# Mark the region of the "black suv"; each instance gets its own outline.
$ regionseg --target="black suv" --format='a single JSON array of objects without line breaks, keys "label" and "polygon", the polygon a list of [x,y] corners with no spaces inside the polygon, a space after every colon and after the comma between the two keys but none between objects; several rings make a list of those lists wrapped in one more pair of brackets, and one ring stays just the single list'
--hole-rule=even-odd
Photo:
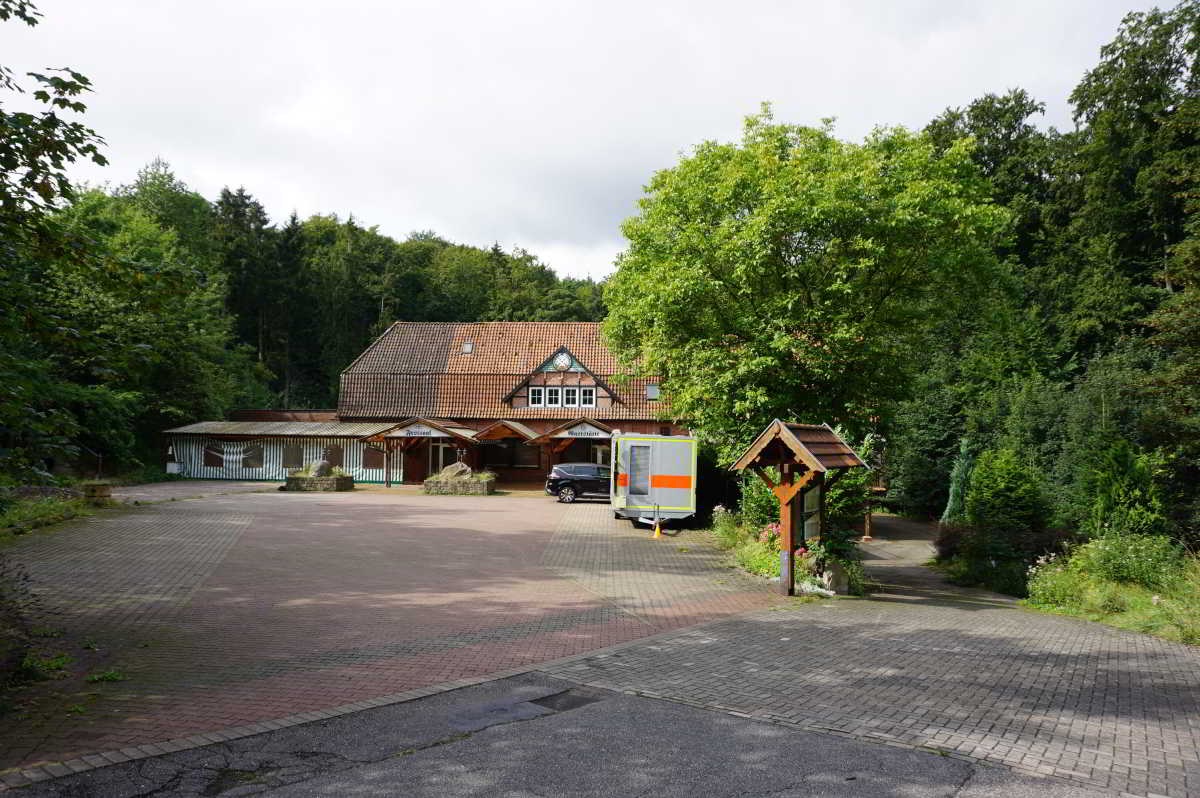
[{"label": "black suv", "polygon": [[608,498],[610,494],[610,466],[589,463],[568,463],[554,466],[545,483],[546,494],[557,496],[560,502],[569,503],[581,497],[599,497]]}]

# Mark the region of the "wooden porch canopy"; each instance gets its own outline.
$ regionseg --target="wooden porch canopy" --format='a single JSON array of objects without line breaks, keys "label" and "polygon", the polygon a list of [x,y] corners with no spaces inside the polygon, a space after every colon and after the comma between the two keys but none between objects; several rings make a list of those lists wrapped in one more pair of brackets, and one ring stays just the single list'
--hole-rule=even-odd
[{"label": "wooden porch canopy", "polygon": [[547,447],[554,457],[564,452],[575,440],[606,440],[612,437],[613,429],[589,417],[580,417],[561,424],[538,436],[528,441],[529,445],[541,445]]},{"label": "wooden porch canopy", "polygon": [[476,443],[473,430],[443,420],[420,417],[412,417],[370,435],[363,436],[361,440],[383,450],[385,459],[385,487],[391,487],[392,455],[395,451],[405,452],[413,449],[423,441],[435,438],[442,438],[455,441],[459,449],[463,449],[468,444]]},{"label": "wooden porch canopy", "polygon": [[[851,447],[826,424],[818,425],[786,423],[776,419],[763,431],[731,467],[738,471],[751,470],[768,486],[780,502],[781,574],[779,586],[780,592],[791,596],[794,592],[794,552],[809,530],[819,537],[824,528],[824,492],[851,468],[870,468]],[[765,470],[768,466],[777,468],[779,477],[777,484]],[[798,520],[800,524],[799,541],[795,535]]]},{"label": "wooden porch canopy", "polygon": [[527,426],[517,421],[502,419],[491,423],[474,434],[474,438],[481,441],[490,440],[516,439],[527,442],[537,437],[537,433]]}]

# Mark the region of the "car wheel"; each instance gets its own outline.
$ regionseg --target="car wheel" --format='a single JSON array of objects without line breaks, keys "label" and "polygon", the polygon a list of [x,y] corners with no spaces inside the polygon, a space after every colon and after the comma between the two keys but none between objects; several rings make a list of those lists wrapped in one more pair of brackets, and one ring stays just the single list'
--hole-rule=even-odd
[{"label": "car wheel", "polygon": [[571,485],[566,485],[559,489],[558,498],[561,503],[573,503],[577,497],[577,492],[575,487]]}]

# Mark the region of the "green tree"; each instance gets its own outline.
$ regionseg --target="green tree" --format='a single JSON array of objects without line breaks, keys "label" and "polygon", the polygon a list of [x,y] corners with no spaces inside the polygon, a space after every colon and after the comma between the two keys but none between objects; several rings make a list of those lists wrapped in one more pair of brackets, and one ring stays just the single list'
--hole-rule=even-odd
[{"label": "green tree", "polygon": [[907,396],[919,351],[935,319],[944,318],[982,291],[996,270],[994,251],[1009,215],[988,201],[989,188],[971,161],[969,145],[959,141],[939,154],[930,138],[900,129],[879,130],[861,144],[839,141],[829,130],[774,124],[767,112],[748,118],[741,144],[703,143],[677,165],[653,176],[637,215],[622,226],[630,244],[608,284],[606,334],[628,366],[664,377],[670,412],[729,454],[773,418],[837,420],[861,432],[890,402]]},{"label": "green tree", "polygon": [[[62,387],[48,354],[54,341],[88,332],[70,328],[40,301],[39,288],[49,265],[62,258],[100,282],[109,276],[88,257],[86,243],[69,238],[54,222],[50,213],[73,195],[66,168],[80,158],[104,165],[101,137],[73,116],[87,110],[79,96],[92,89],[87,77],[69,68],[25,73],[35,86],[31,95],[43,109],[35,112],[11,111],[0,105],[0,307],[6,309],[0,315],[0,479],[45,478],[45,459],[72,453],[71,435],[79,429],[77,423],[61,406]],[[0,23],[15,20],[35,27],[41,14],[27,0],[0,0]],[[0,93],[24,93],[10,68],[0,64]]]}]

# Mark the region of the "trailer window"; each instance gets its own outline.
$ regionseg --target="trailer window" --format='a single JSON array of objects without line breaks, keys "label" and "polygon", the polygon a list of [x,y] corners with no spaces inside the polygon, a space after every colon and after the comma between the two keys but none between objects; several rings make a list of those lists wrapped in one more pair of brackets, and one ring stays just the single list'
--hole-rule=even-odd
[{"label": "trailer window", "polygon": [[649,494],[650,446],[630,446],[629,475],[629,495],[640,495],[644,496]]}]

